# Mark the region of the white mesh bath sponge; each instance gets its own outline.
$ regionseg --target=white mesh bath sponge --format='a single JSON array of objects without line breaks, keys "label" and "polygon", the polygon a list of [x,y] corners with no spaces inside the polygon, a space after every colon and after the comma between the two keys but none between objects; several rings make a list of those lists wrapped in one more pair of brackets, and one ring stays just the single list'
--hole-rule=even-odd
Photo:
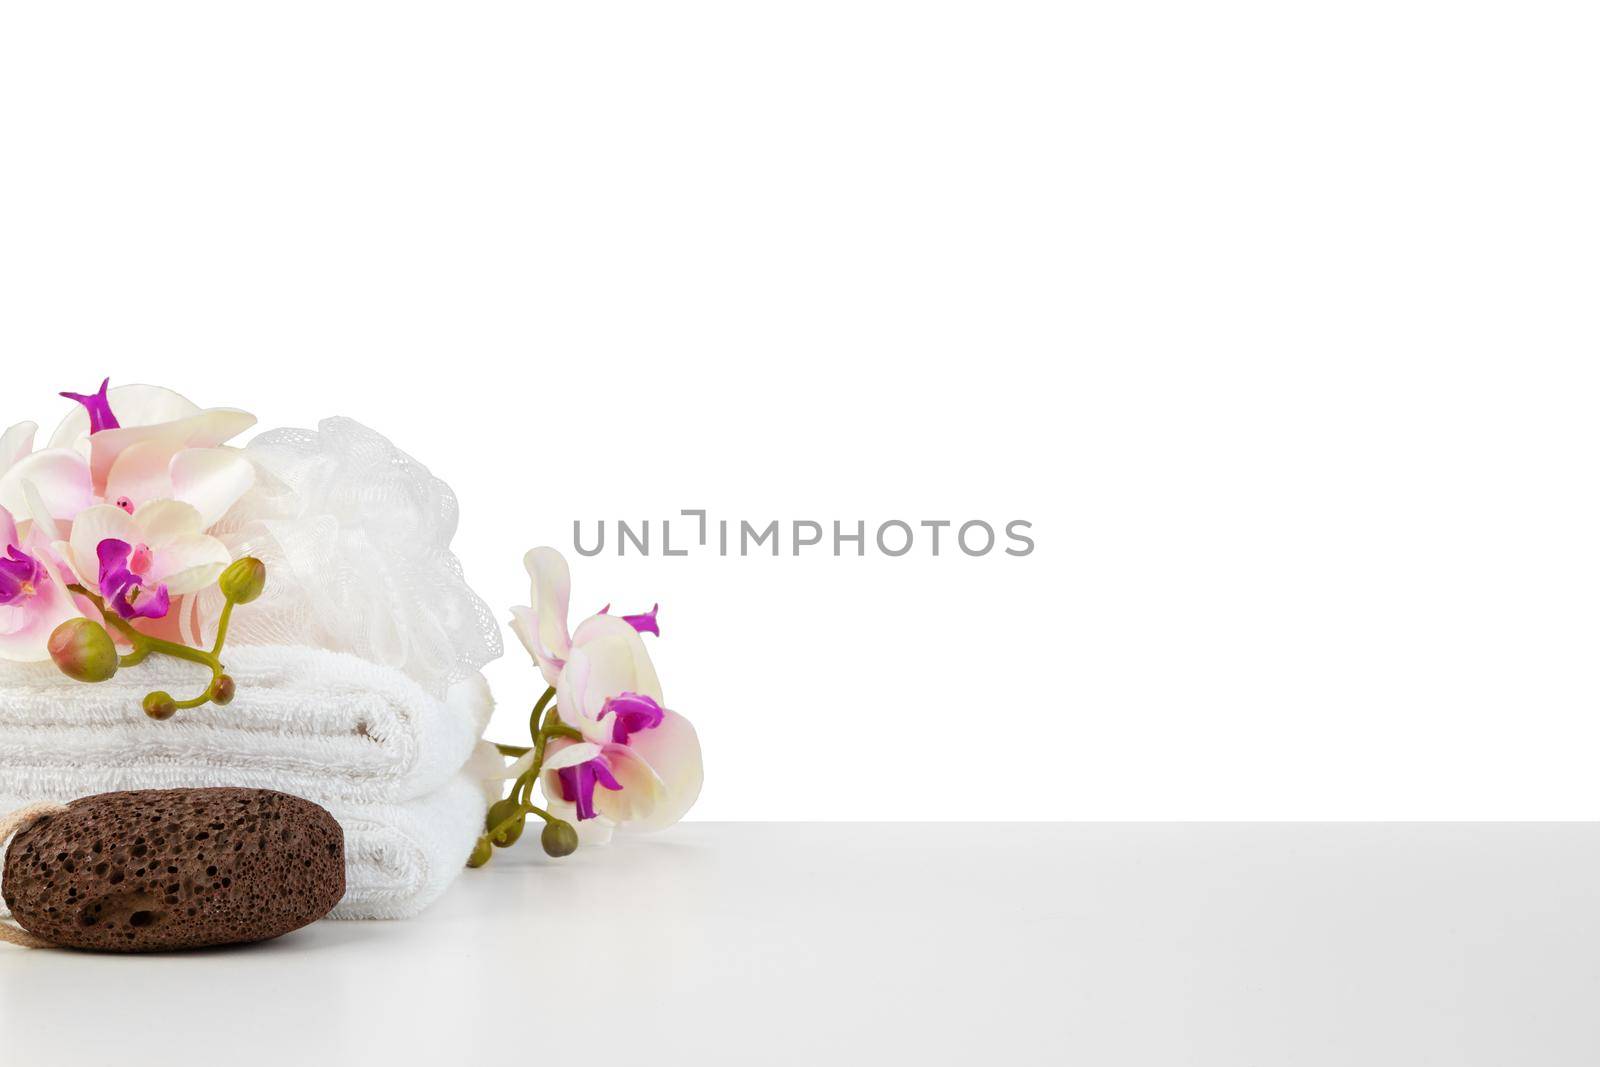
[{"label": "white mesh bath sponge", "polygon": [[[309,645],[352,654],[400,670],[438,694],[502,654],[499,627],[486,605],[468,586],[450,544],[459,520],[456,496],[447,485],[381,435],[349,418],[330,418],[315,430],[279,429],[261,433],[242,450],[257,470],[256,482],[209,531],[226,544],[234,556],[253,555],[265,562],[269,576],[264,596],[232,616],[228,645],[271,644]],[[196,597],[184,626],[205,643],[222,608],[221,594],[214,588]]]}]

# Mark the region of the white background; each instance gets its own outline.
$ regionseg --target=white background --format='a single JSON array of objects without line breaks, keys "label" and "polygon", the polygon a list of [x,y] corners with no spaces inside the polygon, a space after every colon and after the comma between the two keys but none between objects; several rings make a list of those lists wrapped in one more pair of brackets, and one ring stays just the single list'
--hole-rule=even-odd
[{"label": "white background", "polygon": [[[1595,775],[1600,568],[1595,360],[1599,167],[1594,13],[1590,4],[349,4],[319,3],[6,5],[0,9],[0,422],[59,417],[58,389],[143,380],[258,413],[265,428],[347,413],[385,432],[458,489],[467,575],[498,612],[527,598],[519,557],[535,542],[570,549],[572,519],[658,519],[695,506],[733,520],[1029,519],[1039,548],[1030,556],[577,559],[574,608],[663,606],[657,657],[669,701],[700,725],[709,777],[696,817],[729,819],[1600,817]],[[515,644],[494,668],[498,737],[514,739],[540,686]]]}]

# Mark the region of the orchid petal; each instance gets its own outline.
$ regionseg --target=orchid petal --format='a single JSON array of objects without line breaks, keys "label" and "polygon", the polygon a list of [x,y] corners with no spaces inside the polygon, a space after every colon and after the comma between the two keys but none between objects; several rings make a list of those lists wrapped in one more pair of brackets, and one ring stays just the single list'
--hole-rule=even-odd
[{"label": "orchid petal", "polygon": [[37,424],[30,421],[25,421],[9,427],[0,437],[0,474],[5,471],[31,452],[38,428]]},{"label": "orchid petal", "polygon": [[80,455],[67,449],[50,449],[30,454],[20,459],[0,477],[0,505],[18,515],[28,515],[26,492],[22,483],[32,481],[36,486],[49,517],[72,521],[79,512],[94,502],[88,466]]},{"label": "orchid petal", "polygon": [[193,505],[198,510],[204,527],[212,526],[255,482],[255,467],[237,448],[189,448],[179,452],[171,459],[170,478],[175,498]]},{"label": "orchid petal", "polygon": [[600,722],[599,717],[604,702],[590,706],[585,702],[593,667],[588,656],[581,648],[573,648],[568,661],[556,681],[556,703],[567,723],[577,729],[589,740],[596,743],[603,743],[611,739],[612,725]]},{"label": "orchid petal", "polygon": [[108,539],[125,541],[131,545],[143,541],[142,529],[132,517],[119,508],[104,504],[91,507],[80,513],[74,522],[69,543],[69,561],[81,584],[94,591],[99,592],[99,566],[98,547],[101,541]]},{"label": "orchid petal", "polygon": [[41,615],[22,606],[1,609],[5,616],[14,617],[20,620],[10,632],[0,633],[0,660],[15,662],[40,662],[49,659],[48,646],[49,635],[54,628],[71,616],[64,617],[52,625],[47,625],[47,620]]},{"label": "orchid petal", "polygon": [[89,437],[90,460],[95,486],[105,487],[112,466],[123,451],[137,444],[157,441],[171,456],[186,448],[209,448],[222,444],[255,424],[255,416],[235,409],[218,408],[205,410],[185,418],[153,425],[131,426],[101,431]]},{"label": "orchid petal", "polygon": [[17,528],[12,512],[0,507],[0,550],[12,545],[19,545]]},{"label": "orchid petal", "polygon": [[195,647],[205,647],[211,643],[218,614],[214,612],[209,613],[204,610],[204,605],[210,602],[210,598],[192,595],[179,597],[176,607],[163,621],[164,626],[171,628],[164,633],[162,628],[145,626],[141,628],[144,632]]},{"label": "orchid petal", "polygon": [[525,606],[512,607],[511,628],[539,668],[548,685],[555,686],[565,664],[565,660],[543,645],[539,638],[539,626],[537,612]]},{"label": "orchid petal", "polygon": [[69,541],[59,540],[48,541],[50,551],[59,561],[65,572],[64,581],[69,582],[79,581],[74,562],[73,553]]},{"label": "orchid petal", "polygon": [[602,754],[602,745],[587,742],[573,742],[558,748],[552,743],[547,750],[546,758],[540,773],[552,773],[561,769],[575,766],[589,761]]},{"label": "orchid petal", "polygon": [[123,508],[123,500],[135,506],[151,501],[174,496],[173,483],[169,470],[173,457],[166,447],[159,441],[144,441],[130,446],[123,450],[112,464],[105,483],[104,494],[105,500]]},{"label": "orchid petal", "polygon": [[178,535],[153,548],[154,556],[148,574],[143,576],[148,584],[163,583],[175,597],[196,592],[213,584],[232,561],[230,552],[222,542],[208,535],[195,533]]},{"label": "orchid petal", "polygon": [[500,780],[515,780],[531,768],[535,757],[535,752],[530,747],[530,750],[503,767],[503,771],[494,776]]},{"label": "orchid petal", "polygon": [[[113,412],[122,428],[138,427],[171,422],[193,416],[201,411],[200,407],[174,391],[158,386],[131,384],[109,389],[108,399]],[[90,433],[90,419],[87,410],[75,405],[54,431],[50,441],[50,448],[73,448]]]},{"label": "orchid petal", "polygon": [[486,803],[491,804],[499,800],[504,790],[502,775],[506,768],[506,759],[493,743],[481,740],[476,744],[463,769],[463,773],[479,783],[484,793]]},{"label": "orchid petal", "polygon": [[50,515],[50,510],[36,484],[30,480],[24,480],[22,484],[24,498],[26,503],[24,518],[28,521],[30,534],[36,533],[43,539],[48,541],[59,540],[62,536],[62,532],[54,517]]},{"label": "orchid petal", "polygon": [[[52,631],[62,623],[79,615],[66,597],[52,597],[43,608],[25,607],[12,608],[12,611],[21,613],[26,620],[8,633],[0,634],[0,660],[15,662],[41,662],[49,659],[48,642]],[[47,595],[42,592],[36,601]]]},{"label": "orchid petal", "polygon": [[[662,789],[650,811],[641,817],[627,819],[623,827],[630,832],[651,832],[662,829],[679,821],[696,802],[703,784],[703,761],[697,734],[691,723],[676,712],[666,709],[660,726],[632,734],[626,747],[630,755],[647,765],[661,783]],[[629,784],[627,776],[635,771],[632,765],[616,755],[614,746],[606,750],[615,774],[624,784],[623,794],[627,793]],[[596,806],[609,814],[614,797],[608,796]]]},{"label": "orchid petal", "polygon": [[664,782],[648,763],[624,745],[606,745],[603,751],[614,778],[622,787],[615,791],[596,791],[594,798],[595,811],[613,820],[623,829],[651,819],[666,799],[667,791]]},{"label": "orchid petal", "polygon": [[524,565],[529,575],[531,604],[538,621],[537,637],[552,658],[564,658],[570,645],[567,623],[570,594],[570,571],[564,558],[557,550],[547,547],[536,547],[525,554]]},{"label": "orchid petal", "polygon": [[199,511],[192,505],[182,501],[170,499],[160,499],[143,504],[133,513],[133,518],[143,532],[137,539],[156,549],[175,538],[199,534],[206,528]]},{"label": "orchid petal", "polygon": [[47,565],[36,593],[26,601],[0,610],[0,659],[16,662],[37,662],[49,659],[48,640],[54,629],[62,623],[80,614],[72,598],[60,583],[58,578]]},{"label": "orchid petal", "polygon": [[[602,614],[586,619],[573,635],[573,655],[581,648],[589,659],[591,673],[579,698],[579,704],[591,718],[597,718],[606,699],[628,691],[649,697],[664,704],[660,683],[643,640],[635,629],[620,617]],[[563,710],[570,705],[562,703]]]}]

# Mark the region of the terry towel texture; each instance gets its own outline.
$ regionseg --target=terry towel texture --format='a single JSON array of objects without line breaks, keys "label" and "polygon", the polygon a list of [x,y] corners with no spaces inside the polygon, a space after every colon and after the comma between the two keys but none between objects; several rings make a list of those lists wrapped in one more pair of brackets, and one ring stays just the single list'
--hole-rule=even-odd
[{"label": "terry towel texture", "polygon": [[347,892],[333,916],[343,918],[401,918],[415,915],[441,894],[460,871],[481,829],[488,799],[471,761],[493,706],[487,684],[476,674],[436,699],[399,671],[341,653],[289,646],[255,646],[228,651],[226,663],[239,688],[232,704],[192,709],[162,723],[151,723],[139,706],[144,693],[159,687],[182,693],[205,684],[206,671],[169,661],[124,669],[108,682],[87,685],[66,680],[52,664],[0,664],[0,812],[38,801],[64,802],[99,792],[134,789],[227,786],[270,788],[305,797],[329,809],[346,832]]},{"label": "terry towel texture", "polygon": [[391,919],[412,917],[442,894],[462,870],[483,827],[487,803],[481,781],[465,771],[435,792],[404,804],[334,805],[329,808],[346,832],[347,892],[331,917],[355,919]]},{"label": "terry towel texture", "polygon": [[0,781],[6,792],[55,796],[66,787],[84,792],[205,785],[273,788],[319,802],[399,803],[438,789],[466,763],[492,712],[492,698],[481,674],[457,683],[437,699],[399,672],[346,654],[293,646],[246,646],[226,652],[227,667],[237,684],[237,696],[227,707],[203,706],[156,725],[141,712],[142,695],[158,687],[182,695],[202,688],[209,674],[203,667],[159,658],[118,672],[114,679],[93,685],[70,682],[51,664],[0,664]]}]

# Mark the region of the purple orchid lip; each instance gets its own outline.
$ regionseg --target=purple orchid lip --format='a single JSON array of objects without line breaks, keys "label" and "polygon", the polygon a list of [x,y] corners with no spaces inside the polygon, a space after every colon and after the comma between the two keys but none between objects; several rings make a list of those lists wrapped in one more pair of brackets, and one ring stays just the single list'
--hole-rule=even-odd
[{"label": "purple orchid lip", "polygon": [[86,395],[63,391],[60,395],[78,402],[87,409],[90,420],[90,434],[97,433],[103,430],[120,428],[120,424],[110,406],[108,396],[109,377],[103,380],[96,394]]},{"label": "purple orchid lip", "polygon": [[146,618],[153,619],[165,617],[170,607],[170,596],[166,584],[157,584],[152,592],[145,587],[143,577],[130,569],[129,560],[134,552],[133,546],[119,539],[108,538],[98,542],[97,551],[100,565],[99,582],[102,595],[106,597],[117,614],[125,619]]},{"label": "purple orchid lip", "polygon": [[[659,602],[646,613],[620,616],[638,632],[647,633],[660,637],[660,631],[657,616],[659,609]],[[605,614],[609,613],[610,606],[608,603],[598,614]]]},{"label": "purple orchid lip", "polygon": [[664,717],[664,712],[659,703],[649,696],[630,692],[625,692],[616,697],[607,698],[598,717],[603,720],[608,713],[613,715],[613,742],[625,745],[632,734],[660,726]]},{"label": "purple orchid lip", "polygon": [[7,547],[7,555],[0,558],[0,605],[9,605],[34,595],[41,567],[38,561],[15,545]]},{"label": "purple orchid lip", "polygon": [[594,790],[597,784],[611,791],[620,791],[622,787],[603,760],[598,757],[572,767],[561,768],[556,772],[563,797],[567,801],[575,804],[580,821],[595,818],[595,811],[593,801]]}]

